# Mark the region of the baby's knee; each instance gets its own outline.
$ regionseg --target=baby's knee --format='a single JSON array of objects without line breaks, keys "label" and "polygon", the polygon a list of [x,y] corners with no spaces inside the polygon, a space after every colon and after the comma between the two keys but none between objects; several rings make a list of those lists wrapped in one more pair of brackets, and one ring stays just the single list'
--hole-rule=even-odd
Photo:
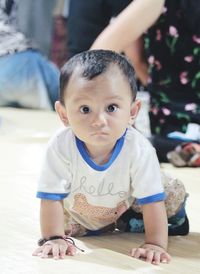
[{"label": "baby's knee", "polygon": [[166,192],[166,198],[165,202],[166,210],[168,218],[169,218],[177,214],[182,207],[184,207],[184,204],[186,199],[188,195],[186,191],[185,187],[182,181],[176,178],[173,178],[168,175],[164,174],[162,174],[162,178],[165,194]]}]

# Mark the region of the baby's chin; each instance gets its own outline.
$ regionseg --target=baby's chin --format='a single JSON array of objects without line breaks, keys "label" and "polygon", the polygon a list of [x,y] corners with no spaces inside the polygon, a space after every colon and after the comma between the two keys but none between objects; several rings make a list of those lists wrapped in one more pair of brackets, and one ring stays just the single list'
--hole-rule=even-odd
[{"label": "baby's chin", "polygon": [[95,135],[87,139],[83,140],[83,142],[84,142],[86,146],[91,147],[99,147],[97,148],[101,147],[103,148],[108,147],[110,150],[110,147],[114,146],[117,141],[118,140],[114,138],[114,139],[107,135]]}]

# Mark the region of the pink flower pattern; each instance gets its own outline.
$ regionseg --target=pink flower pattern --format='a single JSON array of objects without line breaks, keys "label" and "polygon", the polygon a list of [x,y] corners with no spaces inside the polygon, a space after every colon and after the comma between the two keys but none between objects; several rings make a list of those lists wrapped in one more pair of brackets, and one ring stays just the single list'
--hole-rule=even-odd
[{"label": "pink flower pattern", "polygon": [[171,111],[167,108],[162,108],[163,113],[165,116],[169,116],[171,113]]},{"label": "pink flower pattern", "polygon": [[169,29],[169,34],[173,37],[177,38],[179,35],[177,30],[174,26],[170,26]]},{"label": "pink flower pattern", "polygon": [[159,28],[156,32],[156,39],[157,41],[161,41],[162,37],[160,29]]},{"label": "pink flower pattern", "polygon": [[150,57],[149,55],[148,62],[151,66],[152,65],[154,64],[155,58],[155,57],[151,55]]},{"label": "pink flower pattern", "polygon": [[154,107],[152,107],[151,112],[155,115],[159,114],[158,113],[158,108]]},{"label": "pink flower pattern", "polygon": [[192,39],[194,39],[192,40],[198,44],[200,44],[200,37],[198,37],[195,35],[193,35]]},{"label": "pink flower pattern", "polygon": [[167,7],[164,6],[162,10],[162,14],[165,14],[167,11]]},{"label": "pink flower pattern", "polygon": [[160,62],[161,61],[155,60],[155,63],[157,70],[161,70],[162,66]]},{"label": "pink flower pattern", "polygon": [[188,83],[188,77],[187,79],[188,73],[189,72],[183,71],[185,72],[181,72],[179,78],[180,76],[180,82],[184,85]]},{"label": "pink flower pattern", "polygon": [[184,59],[186,62],[191,63],[193,60],[193,56],[189,55],[191,56],[185,56]]},{"label": "pink flower pattern", "polygon": [[186,104],[185,106],[185,110],[188,111],[196,111],[197,107],[198,106],[194,103],[189,103],[191,104]]},{"label": "pink flower pattern", "polygon": [[182,13],[177,4],[174,6],[170,4],[170,0],[166,0],[161,16],[151,28],[147,32],[145,36],[146,42],[145,46],[149,68],[149,79],[148,86],[151,96],[150,119],[152,133],[164,136],[169,132],[175,131],[175,130],[184,132],[187,128],[188,123],[194,121],[200,124],[200,39],[200,35],[186,31],[182,23]]}]

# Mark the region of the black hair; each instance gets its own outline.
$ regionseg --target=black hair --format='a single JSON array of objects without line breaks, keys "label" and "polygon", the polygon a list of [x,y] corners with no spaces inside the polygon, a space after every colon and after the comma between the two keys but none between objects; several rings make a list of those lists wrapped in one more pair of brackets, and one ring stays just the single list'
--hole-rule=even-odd
[{"label": "black hair", "polygon": [[70,79],[76,68],[80,68],[80,77],[86,78],[87,80],[91,80],[96,77],[106,72],[112,63],[118,67],[129,84],[132,94],[133,102],[136,98],[137,90],[135,76],[135,72],[133,67],[130,62],[126,58],[126,57],[113,51],[107,50],[88,50],[90,51],[85,51],[74,56],[63,66],[61,70],[60,81],[60,102],[64,105],[65,90]]}]

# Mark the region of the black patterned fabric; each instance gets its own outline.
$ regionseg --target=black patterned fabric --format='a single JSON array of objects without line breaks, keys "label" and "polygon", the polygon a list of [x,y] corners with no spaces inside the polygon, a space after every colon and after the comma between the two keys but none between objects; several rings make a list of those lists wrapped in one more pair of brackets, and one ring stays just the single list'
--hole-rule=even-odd
[{"label": "black patterned fabric", "polygon": [[151,129],[153,134],[162,137],[166,137],[168,133],[175,131],[185,132],[187,128],[188,123],[195,123],[200,124],[200,36],[196,30],[191,31],[191,27],[186,20],[186,16],[180,7],[181,0],[166,0],[162,14],[155,24],[148,31],[145,35],[145,45],[149,67],[150,77],[148,86],[151,96],[151,107],[150,111]]}]

